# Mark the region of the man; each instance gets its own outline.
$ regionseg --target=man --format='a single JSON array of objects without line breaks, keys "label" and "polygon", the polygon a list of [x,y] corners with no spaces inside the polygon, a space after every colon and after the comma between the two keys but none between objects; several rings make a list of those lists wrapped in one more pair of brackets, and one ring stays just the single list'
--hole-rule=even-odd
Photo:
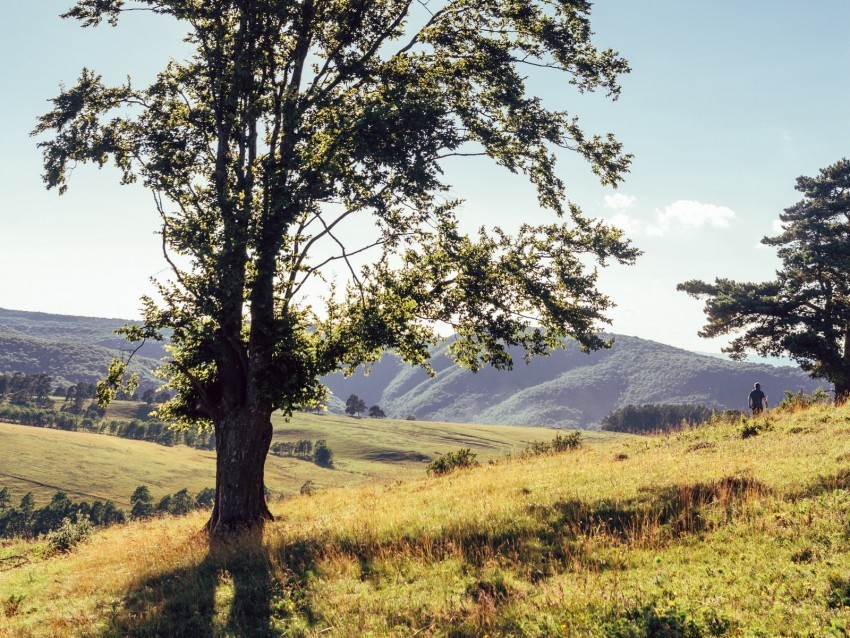
[{"label": "man", "polygon": [[763,409],[767,407],[767,398],[765,394],[761,389],[759,383],[755,383],[754,388],[749,395],[749,407],[752,411],[753,417],[760,415],[762,413]]}]

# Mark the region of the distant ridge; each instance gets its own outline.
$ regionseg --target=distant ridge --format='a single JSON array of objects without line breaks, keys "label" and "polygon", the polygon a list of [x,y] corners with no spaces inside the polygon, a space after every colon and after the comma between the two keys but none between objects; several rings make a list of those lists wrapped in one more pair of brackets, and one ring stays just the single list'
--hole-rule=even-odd
[{"label": "distant ridge", "polygon": [[[407,366],[395,355],[387,354],[365,374],[360,372],[348,378],[336,373],[323,379],[332,392],[330,409],[339,411],[349,394],[356,394],[370,405],[379,404],[390,417],[405,418],[411,415],[420,420],[589,428],[596,427],[609,412],[629,404],[660,403],[700,404],[721,409],[745,409],[747,394],[756,380],[763,384],[773,406],[781,400],[784,390],[810,392],[827,384],[814,380],[797,368],[746,362],[735,362],[708,355],[703,355],[632,336],[611,335],[616,341],[611,349],[584,354],[572,343],[546,357],[538,357],[526,366],[519,355],[513,372],[486,369],[474,374],[455,365],[446,355],[447,343],[435,349],[432,361],[437,377],[431,378],[420,368]],[[47,372],[61,383],[102,379],[110,360],[129,345],[112,331],[130,321],[0,309],[0,372]],[[145,344],[133,367],[148,385],[158,384],[152,373],[165,353],[162,343]]]},{"label": "distant ridge", "polygon": [[785,390],[810,392],[827,384],[812,379],[798,368],[725,360],[630,336],[610,335],[616,340],[611,349],[585,354],[574,343],[525,365],[519,355],[513,371],[508,373],[487,369],[473,374],[452,364],[445,354],[446,345],[437,350],[432,363],[438,375],[432,379],[422,370],[405,366],[394,355],[387,355],[366,375],[360,373],[348,378],[338,374],[327,377],[325,381],[335,395],[342,400],[355,393],[369,404],[378,403],[389,415],[400,418],[410,415],[427,420],[585,428],[597,426],[608,413],[629,404],[661,403],[700,404],[721,409],[746,409],[747,394],[755,381],[761,382],[774,406],[782,399]]},{"label": "distant ridge", "polygon": [[[0,373],[17,371],[29,374],[44,372],[53,377],[57,384],[97,381],[105,376],[108,365],[114,357],[128,350],[128,342],[113,332],[118,328],[132,322],[124,320],[74,316],[4,309],[0,308]],[[165,355],[163,345],[146,343],[132,360],[131,369],[139,375],[145,387],[162,385],[153,375],[153,371],[158,365],[158,359]]]}]

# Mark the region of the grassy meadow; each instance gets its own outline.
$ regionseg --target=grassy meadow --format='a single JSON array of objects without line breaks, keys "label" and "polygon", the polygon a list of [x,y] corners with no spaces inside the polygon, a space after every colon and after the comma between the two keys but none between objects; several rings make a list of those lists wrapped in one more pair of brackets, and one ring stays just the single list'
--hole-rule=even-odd
[{"label": "grassy meadow", "polygon": [[[84,432],[71,432],[0,423],[0,487],[8,486],[15,501],[28,491],[33,492],[39,505],[46,503],[57,490],[65,491],[74,500],[110,499],[128,509],[131,494],[138,485],[148,485],[155,499],[186,487],[193,495],[204,488],[215,486],[215,452],[181,446],[168,447],[153,443]],[[439,454],[461,447],[470,447],[482,461],[522,449],[534,442],[551,439],[554,431],[544,428],[472,425],[362,418],[358,419],[335,414],[315,415],[298,413],[288,422],[280,415],[274,415],[274,442],[325,439],[335,455],[334,469],[322,468],[311,461],[270,455],[266,465],[266,485],[275,497],[296,494],[308,479],[319,489],[375,481],[389,481],[421,475],[428,460]],[[132,419],[147,406],[136,402],[116,401],[108,409],[106,419]]]},{"label": "grassy meadow", "polygon": [[198,532],[205,514],[129,524],[101,531],[69,554],[49,556],[40,542],[7,542],[0,555],[0,631],[11,636],[547,636],[565,637],[846,636],[850,625],[850,408],[815,407],[792,413],[773,412],[757,421],[720,422],[666,436],[595,438],[573,452],[503,460],[444,476],[327,490],[279,501],[272,507],[278,519],[260,534],[213,546]]}]

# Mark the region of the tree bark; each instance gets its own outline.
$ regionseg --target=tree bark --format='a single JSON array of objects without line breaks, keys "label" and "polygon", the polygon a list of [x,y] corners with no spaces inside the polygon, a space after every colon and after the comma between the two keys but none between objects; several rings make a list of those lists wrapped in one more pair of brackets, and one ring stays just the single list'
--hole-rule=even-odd
[{"label": "tree bark", "polygon": [[266,408],[245,408],[222,419],[216,425],[217,468],[216,475],[216,498],[211,517],[206,526],[210,534],[219,537],[228,536],[249,529],[262,527],[265,522],[274,519],[266,504],[264,489],[264,467],[272,437],[271,410]]},{"label": "tree bark", "polygon": [[850,323],[845,325],[844,334],[844,345],[842,361],[842,374],[840,379],[834,381],[835,389],[835,401],[836,405],[840,405],[850,400]]}]

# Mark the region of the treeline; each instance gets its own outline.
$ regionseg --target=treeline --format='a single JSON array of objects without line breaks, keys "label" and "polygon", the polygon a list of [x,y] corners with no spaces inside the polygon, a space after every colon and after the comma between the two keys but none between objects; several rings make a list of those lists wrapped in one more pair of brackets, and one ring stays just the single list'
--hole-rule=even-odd
[{"label": "treeline", "polygon": [[706,422],[716,414],[716,410],[700,405],[658,404],[646,404],[642,405],[628,405],[610,413],[602,420],[602,429],[608,431],[642,434],[647,433],[669,431],[681,428],[685,425],[695,425]]},{"label": "treeline", "polygon": [[147,486],[143,485],[136,488],[131,498],[132,507],[130,515],[132,519],[143,519],[158,515],[184,515],[196,509],[209,508],[213,506],[215,499],[215,490],[211,488],[205,488],[193,496],[185,488],[173,494],[164,495],[154,506],[154,500]]},{"label": "treeline", "polygon": [[320,439],[314,442],[308,439],[302,439],[294,442],[275,442],[270,448],[270,452],[274,455],[282,457],[289,457],[312,461],[318,465],[325,467],[333,467],[333,453],[327,443],[324,439]]},{"label": "treeline", "polygon": [[10,506],[10,495],[7,486],[0,489],[0,538],[23,537],[33,537],[49,533],[60,528],[64,520],[68,519],[75,523],[86,520],[96,527],[126,522],[126,513],[110,500],[105,501],[97,500],[90,504],[86,501],[75,502],[71,500],[65,492],[57,491],[48,504],[40,508],[36,508],[33,494],[29,492],[23,496],[18,507]]},{"label": "treeline", "polygon": [[58,411],[50,408],[4,403],[0,403],[0,421],[24,425],[72,431],[84,431],[115,436],[122,438],[152,442],[168,446],[181,444],[200,449],[211,450],[215,449],[215,434],[209,431],[198,431],[193,429],[177,430],[166,423],[154,420],[105,420],[97,411],[88,410],[82,414],[76,414],[71,411]]},{"label": "treeline", "polygon": [[345,409],[345,413],[351,416],[355,416],[359,417],[368,412],[368,415],[373,418],[385,418],[385,413],[380,406],[376,404],[368,408],[366,402],[355,394],[351,394],[346,401]]},{"label": "treeline", "polygon": [[42,407],[52,405],[50,398],[52,383],[52,378],[46,374],[29,375],[21,372],[0,374],[0,400],[17,405],[25,405],[34,404]]},{"label": "treeline", "polygon": [[[24,537],[29,538],[45,535],[60,529],[66,521],[76,524],[87,522],[96,528],[125,523],[128,518],[124,510],[117,507],[113,501],[96,500],[90,504],[86,501],[72,501],[65,492],[57,491],[48,504],[36,509],[34,495],[30,491],[22,497],[19,506],[11,506],[11,496],[8,488],[4,487],[0,489],[0,538]],[[182,515],[194,510],[212,507],[215,497],[215,489],[205,488],[193,496],[185,488],[173,494],[166,494],[155,504],[147,486],[142,485],[135,490],[131,498],[132,508],[129,519],[143,519],[158,515]]]}]

